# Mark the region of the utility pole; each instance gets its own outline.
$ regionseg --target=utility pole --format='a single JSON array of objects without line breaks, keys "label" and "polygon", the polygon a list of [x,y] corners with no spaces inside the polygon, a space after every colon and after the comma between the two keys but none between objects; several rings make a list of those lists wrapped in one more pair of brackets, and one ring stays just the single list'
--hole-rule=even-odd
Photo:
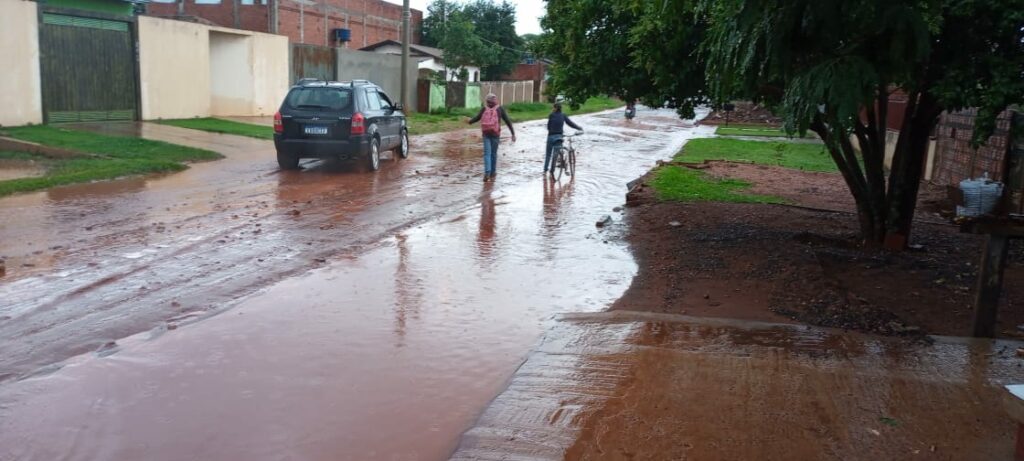
[{"label": "utility pole", "polygon": [[409,101],[408,80],[410,29],[410,0],[403,0],[402,25],[402,50],[401,73],[400,83],[401,85],[401,93],[400,100],[405,111],[411,110],[408,106]]}]

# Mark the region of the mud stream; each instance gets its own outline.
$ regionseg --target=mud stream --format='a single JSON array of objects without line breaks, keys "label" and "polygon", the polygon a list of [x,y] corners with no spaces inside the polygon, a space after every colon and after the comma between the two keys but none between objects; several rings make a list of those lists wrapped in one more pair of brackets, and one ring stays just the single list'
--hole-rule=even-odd
[{"label": "mud stream", "polygon": [[350,165],[311,161],[302,172],[279,172],[269,142],[147,124],[118,124],[88,127],[216,150],[227,159],[193,166],[183,173],[67,187],[0,200],[0,255],[7,260],[7,275],[0,286],[0,459],[443,459],[457,448],[460,434],[470,427],[562,312],[600,312],[621,295],[637,271],[622,241],[607,237],[617,228],[597,229],[593,223],[622,203],[626,185],[658,160],[670,157],[687,139],[712,132],[680,121],[669,111],[646,111],[629,124],[616,112],[577,118],[588,132],[581,142],[577,178],[556,183],[542,179],[544,122],[519,124],[519,142],[501,144],[497,181],[483,184],[480,140],[474,130],[415,138],[411,160],[383,162],[381,171],[372,174]]}]

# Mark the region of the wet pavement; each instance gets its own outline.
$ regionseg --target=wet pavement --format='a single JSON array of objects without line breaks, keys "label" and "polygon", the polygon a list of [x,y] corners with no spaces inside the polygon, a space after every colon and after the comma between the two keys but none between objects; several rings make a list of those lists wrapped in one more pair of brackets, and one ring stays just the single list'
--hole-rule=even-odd
[{"label": "wet pavement", "polygon": [[[414,138],[411,159],[385,162],[376,174],[342,163],[308,161],[303,171],[279,172],[269,142],[147,124],[119,124],[88,127],[217,150],[227,157],[177,174],[73,186],[0,199],[0,252],[9,262],[0,289],[0,460],[242,459],[310,460],[536,459],[1005,459],[1012,448],[1012,425],[998,405],[997,385],[1024,379],[1013,343],[943,339],[929,345],[800,327],[604,311],[630,286],[637,266],[619,235],[625,184],[674,154],[688,138],[710,135],[714,127],[694,128],[668,111],[644,111],[629,124],[614,112],[577,117],[587,131],[581,142],[577,178],[556,183],[542,180],[543,121],[518,125],[519,143],[501,145],[497,181],[483,184],[478,133],[471,130]],[[615,221],[599,230],[594,223],[606,213]]]},{"label": "wet pavement", "polygon": [[624,200],[625,183],[644,173],[656,160],[670,158],[689,137],[709,135],[711,128],[692,128],[669,111],[649,112],[629,124],[614,112],[577,117],[587,132],[580,145],[577,179],[558,183],[542,180],[543,121],[519,124],[519,143],[501,145],[497,182],[482,184],[479,137],[473,130],[414,138],[412,159],[383,162],[381,171],[371,174],[351,165],[311,161],[303,171],[279,172],[269,142],[147,124],[118,124],[86,127],[216,150],[227,157],[177,174],[59,188],[1,199],[0,254],[8,260],[0,300],[0,459],[442,459],[454,451],[460,436],[504,386],[560,312],[600,312],[621,295],[637,270],[625,244],[593,224]]}]

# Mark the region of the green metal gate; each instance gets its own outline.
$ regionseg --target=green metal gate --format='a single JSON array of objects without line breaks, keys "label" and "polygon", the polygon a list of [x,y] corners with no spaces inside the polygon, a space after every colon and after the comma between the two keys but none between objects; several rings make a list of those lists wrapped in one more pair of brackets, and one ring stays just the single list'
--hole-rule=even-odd
[{"label": "green metal gate", "polygon": [[80,121],[131,120],[136,118],[138,104],[136,71],[131,23],[123,21],[75,16],[44,12],[40,32],[40,63],[44,120],[48,123]]}]

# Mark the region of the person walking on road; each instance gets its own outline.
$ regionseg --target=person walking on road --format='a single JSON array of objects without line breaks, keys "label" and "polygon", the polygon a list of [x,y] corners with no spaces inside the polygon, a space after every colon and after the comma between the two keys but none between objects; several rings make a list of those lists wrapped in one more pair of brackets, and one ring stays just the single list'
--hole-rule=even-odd
[{"label": "person walking on road", "polygon": [[550,173],[554,177],[556,166],[553,158],[555,149],[560,146],[563,138],[564,125],[567,124],[571,127],[581,132],[584,130],[568,118],[562,111],[562,105],[559,101],[553,104],[553,110],[549,116],[547,125],[548,135],[546,145],[544,168],[544,174]]},{"label": "person walking on road", "polygon": [[468,120],[468,125],[480,121],[483,139],[484,173],[484,181],[495,178],[496,174],[497,154],[500,138],[500,121],[503,120],[508,127],[511,134],[511,140],[514,144],[516,140],[514,128],[511,121],[503,107],[498,104],[496,94],[487,94],[485,105],[476,116]]}]

